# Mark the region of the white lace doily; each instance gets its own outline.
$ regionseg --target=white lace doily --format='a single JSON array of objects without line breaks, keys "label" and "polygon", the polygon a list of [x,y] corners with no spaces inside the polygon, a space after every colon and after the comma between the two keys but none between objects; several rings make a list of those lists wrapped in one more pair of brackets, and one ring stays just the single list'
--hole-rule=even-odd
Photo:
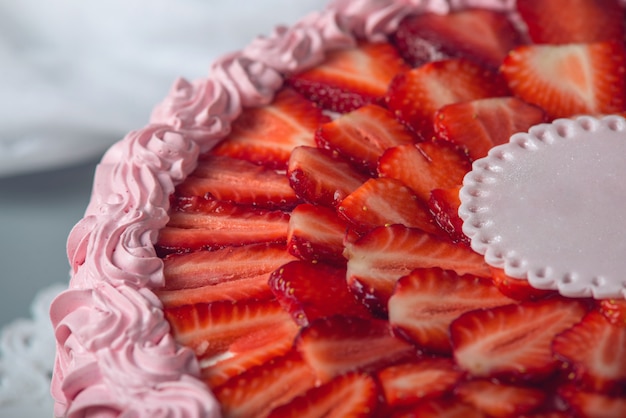
[{"label": "white lace doily", "polygon": [[0,331],[0,417],[52,417],[53,403],[50,393],[50,380],[54,364],[55,348],[55,342],[52,328],[49,317],[49,306],[54,297],[67,287],[61,284],[56,284],[40,291],[32,302],[31,309],[32,318],[15,320]]}]

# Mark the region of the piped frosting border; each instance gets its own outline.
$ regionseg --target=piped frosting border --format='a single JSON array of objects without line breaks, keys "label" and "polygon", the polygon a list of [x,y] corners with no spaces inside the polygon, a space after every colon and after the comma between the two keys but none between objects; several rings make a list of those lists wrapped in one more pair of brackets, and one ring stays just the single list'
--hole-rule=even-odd
[{"label": "piped frosting border", "polygon": [[84,217],[70,233],[67,249],[71,267],[71,285],[52,302],[50,313],[57,344],[57,353],[51,389],[55,402],[55,416],[76,418],[91,415],[106,417],[219,417],[219,406],[207,387],[199,380],[199,365],[192,351],[176,344],[171,335],[159,301],[152,291],[164,283],[162,261],[156,256],[154,247],[159,231],[168,221],[169,196],[195,167],[198,155],[210,149],[229,133],[231,123],[244,108],[270,103],[276,90],[282,86],[284,77],[320,63],[328,51],[353,45],[358,37],[378,42],[396,29],[399,22],[409,14],[428,12],[443,14],[461,8],[482,7],[505,11],[513,11],[515,0],[338,0],[330,3],[323,11],[310,14],[291,27],[278,27],[270,36],[258,38],[241,51],[230,54],[215,62],[207,78],[195,81],[177,80],[167,98],[156,107],[147,126],[130,133],[107,152],[96,169],[92,196]]}]

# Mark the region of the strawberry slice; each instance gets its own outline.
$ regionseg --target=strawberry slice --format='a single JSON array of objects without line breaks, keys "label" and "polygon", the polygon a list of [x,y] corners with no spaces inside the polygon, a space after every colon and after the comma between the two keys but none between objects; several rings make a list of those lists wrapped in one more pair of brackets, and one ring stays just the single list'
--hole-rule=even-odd
[{"label": "strawberry slice", "polygon": [[399,279],[388,305],[390,323],[396,333],[407,338],[426,350],[441,353],[451,353],[449,326],[461,314],[477,309],[482,309],[505,305],[515,302],[500,293],[491,283],[488,279],[480,279],[474,276],[460,276],[452,271],[433,268],[413,270],[410,274]]},{"label": "strawberry slice", "polygon": [[288,232],[289,215],[281,211],[238,206],[224,202],[213,201],[203,205],[202,211],[188,210],[171,212],[168,225],[160,230],[156,246],[163,252],[184,251],[219,248],[226,246],[234,246],[257,243],[286,243]]},{"label": "strawberry slice", "polygon": [[290,401],[315,386],[315,376],[311,369],[302,359],[297,351],[293,350],[283,356],[275,358],[261,365],[254,367],[235,377],[213,390],[215,396],[221,405],[222,413],[225,417],[263,417],[268,415],[271,410]]},{"label": "strawberry slice", "polygon": [[460,274],[472,274],[489,278],[489,270],[482,257],[465,246],[460,246],[426,233],[418,229],[405,227],[401,225],[392,225],[374,229],[354,243],[346,243],[345,255],[348,260],[347,269],[347,281],[352,290],[373,312],[386,314],[388,301],[398,279],[417,268],[439,267],[446,270],[452,270]]},{"label": "strawberry slice", "polygon": [[499,383],[490,380],[471,380],[460,383],[455,390],[456,395],[465,402],[484,412],[490,417],[498,418],[517,417],[533,412],[542,406],[546,402],[547,395],[543,390],[535,388]]},{"label": "strawberry slice", "polygon": [[474,407],[455,399],[443,396],[439,398],[427,400],[420,402],[413,406],[399,411],[392,414],[390,418],[480,418],[488,418],[484,413]]},{"label": "strawberry slice", "polygon": [[623,390],[626,386],[626,327],[612,324],[600,313],[595,310],[586,315],[580,323],[558,335],[553,342],[553,349],[555,353],[573,368],[576,379],[581,380],[591,391],[602,391],[609,392],[615,390]]},{"label": "strawberry slice", "polygon": [[514,97],[497,97],[447,105],[438,110],[435,115],[435,131],[439,138],[451,141],[464,149],[473,160],[486,156],[488,151],[494,146],[506,143],[515,132],[527,132],[530,127],[546,121],[545,113],[542,109],[524,102]]},{"label": "strawberry slice", "polygon": [[386,402],[388,406],[410,405],[424,399],[438,397],[451,390],[460,378],[462,374],[455,367],[451,359],[443,358],[425,358],[413,362],[390,366],[379,371],[377,375],[382,387]]},{"label": "strawberry slice", "polygon": [[453,145],[445,141],[429,141],[413,145],[402,145],[388,149],[379,160],[379,172],[381,177],[388,177],[398,179],[413,190],[423,203],[427,203],[430,198],[431,189],[443,189],[460,186],[465,175],[471,168],[469,159]]},{"label": "strawberry slice", "polygon": [[274,300],[265,301],[253,300],[238,300],[233,302],[229,301],[223,301],[208,303],[199,303],[164,309],[165,316],[171,327],[171,331],[177,342],[194,350],[196,354],[201,360],[225,352],[234,341],[260,328],[278,326],[283,323],[292,321],[290,315]]},{"label": "strawberry slice", "polygon": [[470,239],[463,233],[462,228],[463,222],[458,214],[458,210],[460,205],[459,191],[462,186],[458,185],[455,187],[444,189],[435,189],[431,190],[428,202],[428,207],[434,218],[436,223],[441,229],[447,233],[454,243],[461,243],[466,245],[470,245]]},{"label": "strawberry slice", "polygon": [[321,125],[316,134],[316,139],[318,146],[336,151],[354,164],[356,169],[365,171],[369,175],[376,175],[376,171],[378,159],[386,149],[398,145],[415,142],[416,138],[406,127],[398,122],[390,111],[374,104],[367,105],[339,117],[331,122]]},{"label": "strawberry slice", "polygon": [[288,230],[287,241],[287,246],[290,253],[299,258],[310,261],[323,261],[337,265],[345,265],[346,261],[343,255],[343,241],[348,229],[348,223],[337,215],[335,210],[321,206],[305,203],[297,206],[291,213]]},{"label": "strawberry slice", "polygon": [[316,375],[322,382],[326,382],[337,376],[354,371],[361,371],[368,372],[415,357],[417,350],[411,345],[401,339],[394,337],[387,321],[374,319],[369,319],[337,315],[324,318],[319,318],[303,329],[296,340],[296,345],[306,361],[315,371]]},{"label": "strawberry slice", "polygon": [[624,15],[623,10],[618,0],[525,0],[517,2],[517,10],[526,24],[530,38],[534,43],[555,44],[585,43],[624,38]]},{"label": "strawberry slice", "polygon": [[617,325],[626,326],[626,299],[606,299],[599,301],[598,306],[599,311],[613,324]]},{"label": "strawberry slice", "polygon": [[302,327],[311,323],[315,319],[336,314],[362,317],[367,318],[371,316],[365,306],[361,304],[349,290],[345,278],[345,269],[330,266],[323,263],[312,263],[305,261],[293,261],[282,266],[271,274],[268,284],[276,298],[285,311],[289,312],[295,322]]},{"label": "strawberry slice", "polygon": [[287,354],[293,347],[293,342],[299,329],[295,323],[285,321],[273,327],[256,330],[236,340],[230,345],[226,355],[216,361],[209,362],[201,369],[201,379],[212,389],[221,385],[230,379],[243,373],[247,370],[276,358]]},{"label": "strawberry slice", "polygon": [[386,99],[389,109],[393,111],[399,120],[411,127],[425,139],[430,139],[434,137],[434,129],[433,125],[435,112],[444,105],[483,98],[505,96],[509,94],[506,84],[500,75],[473,62],[465,59],[450,59],[429,63],[404,73],[398,74],[392,81],[387,92]]},{"label": "strawberry slice", "polygon": [[245,160],[272,168],[279,169],[285,169],[290,153],[294,147],[302,145],[315,146],[314,134],[319,125],[329,120],[318,107],[291,89],[283,88],[276,95],[272,103],[265,106],[247,109],[233,123],[231,127],[231,133],[210,152],[215,155],[224,155]]},{"label": "strawberry slice", "polygon": [[558,362],[553,355],[551,346],[555,336],[579,322],[585,313],[584,306],[576,301],[555,298],[536,302],[525,302],[487,309],[471,311],[462,315],[451,324],[450,331],[454,357],[459,366],[477,377],[489,377],[516,378],[532,380],[548,376],[556,369]]},{"label": "strawberry slice", "polygon": [[626,416],[626,396],[615,397],[600,393],[584,391],[572,385],[567,385],[559,388],[558,393],[572,411],[575,416],[580,417],[616,418]]},{"label": "strawberry slice", "polygon": [[508,51],[521,44],[521,37],[513,25],[503,13],[481,9],[469,9],[443,15],[439,15],[430,13],[408,17],[402,21],[392,39],[404,59],[413,67],[417,67],[432,61],[453,58],[467,58],[487,67],[498,68]]},{"label": "strawberry slice", "polygon": [[207,303],[222,300],[236,301],[246,299],[269,299],[272,295],[267,283],[270,273],[282,265],[295,259],[285,250],[284,246],[259,244],[238,247],[226,248],[210,251],[202,251],[185,254],[174,254],[167,256],[164,260],[164,269],[165,283],[163,287],[155,291],[164,305],[170,307],[203,302]]},{"label": "strawberry slice", "polygon": [[336,207],[341,201],[345,197],[367,180],[366,176],[358,172],[346,161],[327,150],[313,147],[300,146],[294,149],[291,154],[288,166],[287,176],[290,184],[300,198],[308,202],[331,207]]},{"label": "strawberry slice", "polygon": [[421,229],[432,234],[440,234],[441,232],[436,226],[427,206],[420,201],[411,189],[404,185],[401,181],[391,178],[375,178],[367,181],[354,191],[345,197],[337,209],[338,213],[344,217],[359,231],[366,232],[378,226],[383,226],[393,224],[400,224]]},{"label": "strawberry slice", "polygon": [[290,402],[271,411],[267,418],[316,418],[320,417],[335,418],[357,418],[374,417],[378,406],[379,388],[373,377],[367,374],[355,373],[349,373],[338,377],[320,386],[312,388],[302,395],[295,398]]},{"label": "strawberry slice", "polygon": [[569,117],[580,114],[608,114],[623,111],[625,107],[625,83],[623,72],[626,65],[626,54],[622,40],[586,44],[548,45],[529,45],[516,48],[507,56],[501,67],[501,72],[513,93],[521,99],[544,109],[550,119],[562,117]]},{"label": "strawberry slice", "polygon": [[274,170],[268,169],[247,161],[225,156],[204,155],[199,161],[196,170],[182,183],[177,188],[177,195],[182,196],[198,196],[247,205],[253,205],[266,208],[287,208],[295,206],[298,200],[286,177],[282,174]]},{"label": "strawberry slice", "polygon": [[556,295],[556,291],[545,289],[538,289],[531,286],[528,280],[514,278],[507,275],[502,269],[491,267],[492,276],[492,280],[494,284],[502,293],[508,297],[520,301],[537,300]]},{"label": "strawberry slice", "polygon": [[406,71],[408,67],[400,56],[395,47],[388,43],[371,43],[363,42],[354,48],[331,51],[321,65],[288,78],[287,83],[304,96],[323,108],[342,113],[351,111],[370,103],[381,101],[392,78],[399,72]]}]

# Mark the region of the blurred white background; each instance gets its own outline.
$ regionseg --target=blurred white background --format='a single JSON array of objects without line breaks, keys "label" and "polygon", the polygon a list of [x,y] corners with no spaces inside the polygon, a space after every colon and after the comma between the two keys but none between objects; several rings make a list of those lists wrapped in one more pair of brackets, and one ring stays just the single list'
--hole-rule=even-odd
[{"label": "blurred white background", "polygon": [[38,290],[52,283],[66,283],[69,269],[65,251],[66,238],[71,228],[82,216],[88,202],[94,167],[104,150],[130,130],[142,127],[147,121],[153,105],[163,99],[177,76],[193,79],[204,76],[211,62],[220,55],[243,47],[259,34],[269,34],[275,25],[292,22],[312,10],[322,8],[326,0],[176,0],[118,0],[96,1],[70,0],[0,0],[0,328],[17,318],[29,316],[30,302]]}]

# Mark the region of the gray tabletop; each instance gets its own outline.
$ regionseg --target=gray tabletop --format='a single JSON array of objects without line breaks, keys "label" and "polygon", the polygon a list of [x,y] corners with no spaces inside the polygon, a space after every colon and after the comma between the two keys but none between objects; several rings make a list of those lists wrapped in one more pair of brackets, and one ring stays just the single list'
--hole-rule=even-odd
[{"label": "gray tabletop", "polygon": [[30,317],[29,309],[32,299],[39,290],[55,283],[67,283],[69,276],[69,265],[65,251],[65,243],[70,230],[83,214],[89,199],[96,161],[89,161],[76,166],[38,173],[9,177],[0,179],[0,296],[0,328],[17,318]]}]

